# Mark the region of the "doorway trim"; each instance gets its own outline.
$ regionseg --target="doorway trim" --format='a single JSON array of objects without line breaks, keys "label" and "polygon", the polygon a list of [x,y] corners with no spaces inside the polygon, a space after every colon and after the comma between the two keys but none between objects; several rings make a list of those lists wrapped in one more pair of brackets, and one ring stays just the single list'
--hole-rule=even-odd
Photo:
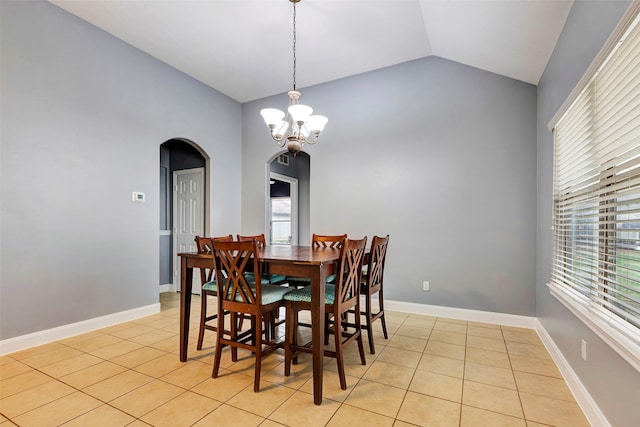
[{"label": "doorway trim", "polygon": [[[274,172],[270,172],[269,180],[274,179],[289,183],[290,185],[291,210],[292,234],[291,245],[298,245],[299,224],[298,217],[298,205],[299,201],[298,188],[298,179],[293,177],[279,174]],[[268,184],[266,197],[267,201],[267,223],[265,228],[268,234],[267,241],[271,243],[271,224],[272,220],[271,216],[272,208],[271,203],[270,184]]]}]

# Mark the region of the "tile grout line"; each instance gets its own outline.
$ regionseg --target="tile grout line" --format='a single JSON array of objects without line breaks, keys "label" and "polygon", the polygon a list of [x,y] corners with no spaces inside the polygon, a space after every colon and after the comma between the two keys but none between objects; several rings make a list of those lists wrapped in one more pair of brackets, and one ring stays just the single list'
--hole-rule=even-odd
[{"label": "tile grout line", "polygon": [[[152,375],[148,375],[135,369],[140,366],[158,359],[167,355],[174,355],[174,352],[170,352],[162,349],[153,347],[153,345],[163,341],[163,339],[146,344],[141,344],[131,339],[139,337],[148,333],[153,333],[157,331],[172,333],[174,339],[177,334],[166,329],[172,327],[164,322],[159,322],[162,319],[156,319],[156,320],[144,322],[138,322],[132,321],[130,327],[121,329],[124,330],[140,326],[152,329],[152,331],[145,332],[131,337],[124,338],[108,333],[98,331],[101,335],[114,337],[120,340],[141,345],[139,349],[129,351],[110,359],[95,355],[88,352],[100,349],[112,344],[89,350],[74,347],[75,342],[70,342],[66,343],[58,341],[57,343],[65,348],[71,349],[78,352],[78,355],[66,358],[37,368],[25,363],[19,359],[15,359],[10,355],[6,355],[10,361],[9,363],[17,362],[29,368],[28,372],[37,372],[44,375],[51,380],[54,380],[69,387],[74,390],[72,393],[79,392],[96,400],[102,404],[98,407],[105,405],[129,415],[136,420],[143,422],[140,418],[154,411],[165,404],[161,404],[156,408],[150,410],[140,417],[136,417],[123,410],[117,408],[109,403],[116,398],[108,402],[84,392],[82,389],[68,383],[60,378],[81,371],[85,369],[89,369],[104,362],[108,362],[123,368],[127,372],[136,372],[150,377],[152,381],[159,381],[174,386],[179,387],[183,391],[178,395],[183,395],[187,392],[192,392],[217,402],[217,400],[203,394],[198,393],[192,390],[195,386],[187,388],[184,386],[174,384],[162,378],[156,374]],[[51,375],[39,369],[49,366],[80,355],[86,355],[93,356],[101,361],[85,367],[76,371],[70,372],[58,378]],[[432,341],[433,337],[433,332],[436,331],[435,327],[440,318],[436,317],[432,328],[429,328],[429,332],[421,352],[415,352],[421,354],[416,366],[412,368],[411,378],[407,386],[403,388],[404,394],[399,407],[393,418],[397,421],[402,421],[397,418],[409,392],[410,387],[416,376],[420,362],[425,355],[430,355],[448,359],[459,360],[451,357],[435,354],[427,353],[427,348],[430,342],[441,342],[447,344],[446,340],[440,341]],[[159,356],[143,362],[132,367],[125,366],[113,361],[112,359],[129,354],[140,349],[150,349],[164,353]],[[489,338],[482,335],[469,335],[469,323],[465,321],[465,338],[464,353],[462,369],[462,388],[460,398],[460,412],[458,418],[458,425],[462,425],[462,409],[465,405],[463,404],[464,398],[464,388],[465,382],[474,382],[465,378],[468,362],[467,358],[469,354],[469,337],[474,336]],[[526,421],[526,417],[522,400],[520,388],[515,377],[516,372],[512,360],[515,355],[507,348],[507,340],[505,336],[505,329],[500,325],[501,342],[505,345],[507,358],[512,378],[514,382],[522,413],[522,419]],[[404,350],[413,352],[413,350],[403,349],[402,347],[388,346],[393,338],[400,336],[405,337],[405,335],[399,335],[398,332],[403,325],[412,328],[419,328],[419,326],[410,325],[406,322],[413,317],[409,316],[404,316],[398,327],[392,333],[380,352],[371,361],[367,370],[377,361],[378,356],[388,350],[393,349]],[[340,409],[345,405],[354,407],[374,414],[378,413],[365,409],[350,405],[346,401],[352,394],[357,386],[363,381],[366,371],[357,377],[357,381],[354,383],[353,387],[341,401],[334,401],[338,403],[338,409],[332,415],[327,422],[328,423],[332,420]],[[267,416],[263,418],[262,425],[267,420],[274,421],[269,418],[298,392],[302,392],[300,388],[291,389],[295,391],[272,410]],[[263,416],[232,405],[227,403],[232,399],[247,388],[248,386],[224,400],[221,404],[230,406],[245,412],[262,417]],[[543,374],[539,374],[534,371],[529,374],[547,378],[559,379],[551,375]],[[26,413],[63,398],[70,395],[66,395],[25,412]],[[98,384],[120,374],[111,375],[96,382],[90,385]],[[513,342],[534,346],[535,344],[529,342],[523,337],[522,343],[518,340]],[[482,408],[478,408],[482,410],[505,416],[510,416],[510,415]],[[437,329],[444,333],[459,334],[459,332],[445,329]],[[144,384],[140,386],[128,391],[117,398],[124,396],[144,386]],[[176,312],[164,315],[158,313],[167,319],[176,315]],[[197,423],[216,409],[215,408],[194,422]],[[76,415],[73,419],[80,417],[97,408],[95,408],[82,414]],[[158,326],[148,326],[148,324],[158,321]],[[183,367],[180,367],[162,375],[167,375]],[[209,377],[197,383],[196,386],[207,381]],[[443,322],[441,323],[461,324],[457,322]],[[36,386],[18,392],[20,393],[32,389]],[[82,340],[78,339],[78,345],[82,346]],[[278,387],[286,387],[286,385],[277,384]],[[523,357],[537,358],[533,356],[527,356],[523,355]],[[88,339],[90,340],[99,338],[99,336]],[[200,358],[196,360],[205,363]],[[10,422],[12,420],[3,414]],[[9,378],[22,374],[17,374],[7,378]],[[209,356],[203,355],[203,359]],[[447,374],[440,374],[446,376],[451,376]],[[426,396],[436,398],[428,394]],[[517,333],[519,331],[508,331]],[[238,373],[235,371],[229,371],[233,373]],[[521,372],[529,373],[527,370]],[[171,311],[176,311],[172,307]],[[437,398],[443,400],[449,400],[447,399]],[[55,348],[53,351],[60,350]],[[36,354],[31,357],[39,356]],[[120,331],[114,331],[115,334]],[[79,337],[86,334],[82,334],[77,337]],[[406,366],[398,364],[397,366]],[[564,399],[555,399],[559,401]],[[482,365],[485,363],[478,362]],[[69,423],[70,420],[64,421]],[[43,354],[49,353],[45,351]],[[386,362],[381,360],[379,362]],[[477,325],[480,327],[483,325]]]},{"label": "tile grout line", "polygon": [[511,353],[508,348],[506,339],[504,336],[504,331],[502,327],[500,329],[505,343],[505,347],[507,351],[507,355],[513,379],[516,389],[518,396],[518,400],[520,404],[520,408],[522,412],[522,416],[527,424],[527,418],[522,401],[521,395],[518,383],[516,379],[511,358]]}]

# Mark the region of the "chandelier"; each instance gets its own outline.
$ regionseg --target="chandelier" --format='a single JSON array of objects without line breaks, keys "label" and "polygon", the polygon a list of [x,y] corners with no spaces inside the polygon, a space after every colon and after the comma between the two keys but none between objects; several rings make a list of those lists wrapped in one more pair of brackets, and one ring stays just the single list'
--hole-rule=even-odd
[{"label": "chandelier", "polygon": [[286,146],[288,151],[295,156],[302,148],[306,142],[308,144],[313,144],[317,143],[319,135],[328,121],[327,117],[319,115],[312,115],[313,109],[309,106],[297,103],[302,93],[296,90],[296,5],[300,0],[289,0],[293,5],[293,90],[288,92],[289,100],[289,106],[286,113],[278,109],[272,108],[264,108],[260,112],[271,132],[271,135],[281,149]]}]

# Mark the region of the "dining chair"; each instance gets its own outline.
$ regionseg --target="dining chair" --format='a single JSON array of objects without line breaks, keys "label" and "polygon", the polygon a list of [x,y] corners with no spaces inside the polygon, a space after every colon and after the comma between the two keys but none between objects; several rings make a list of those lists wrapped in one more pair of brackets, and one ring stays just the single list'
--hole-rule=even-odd
[{"label": "dining chair", "polygon": [[[279,320],[279,311],[277,310],[265,317],[265,321],[268,326],[265,330],[268,336],[275,337],[276,333],[276,328],[284,322],[284,318]],[[268,284],[281,285],[287,283],[285,275],[262,273],[261,276],[261,284]],[[266,246],[266,239],[264,234],[254,235],[241,235],[237,234],[237,241],[255,241],[258,243],[258,247],[263,248]],[[252,272],[245,272],[246,277],[250,283],[254,283],[255,279]]]},{"label": "dining chair", "polygon": [[[218,313],[229,312],[229,316],[218,316],[217,337],[212,378],[218,377],[223,347],[231,346],[231,361],[237,361],[237,352],[238,348],[249,350],[255,355],[254,392],[259,391],[262,358],[277,348],[282,348],[282,344],[273,340],[263,339],[263,319],[284,305],[284,295],[292,289],[287,287],[265,284],[257,281],[253,284],[249,283],[244,271],[252,271],[255,277],[260,277],[260,270],[261,262],[259,257],[258,244],[255,240],[243,242],[213,242],[213,255],[218,286]],[[237,319],[246,315],[251,316],[251,328],[243,332],[238,329]],[[230,319],[228,333],[225,332],[225,324],[227,317]]]},{"label": "dining chair", "polygon": [[[202,349],[205,330],[217,331],[216,325],[207,323],[217,319],[217,313],[207,316],[207,300],[209,296],[213,297],[217,297],[217,283],[214,274],[214,264],[212,260],[211,269],[200,268],[201,281],[202,285],[201,292],[201,307],[200,322],[197,346],[197,351]],[[233,236],[230,234],[226,236],[214,237],[206,237],[196,236],[195,239],[198,254],[212,254],[213,250],[213,241],[233,241]]]},{"label": "dining chair", "polygon": [[[325,283],[325,313],[333,315],[333,322],[326,332],[333,334],[335,339],[335,350],[324,350],[324,356],[336,358],[341,389],[346,390],[347,386],[344,368],[343,347],[354,341],[357,341],[362,365],[366,364],[360,324],[360,303],[359,293],[362,271],[363,261],[367,237],[360,240],[345,239],[342,243],[335,284]],[[297,355],[301,352],[312,353],[311,342],[299,346],[297,342],[298,315],[301,310],[311,310],[312,306],[310,286],[288,292],[284,297],[286,305],[285,366],[285,376],[290,376],[291,364],[297,362]],[[349,320],[343,316],[353,315],[353,322],[343,325],[343,320]]]},{"label": "dining chair", "polygon": [[[337,235],[320,235],[314,233],[312,236],[312,248],[335,248],[340,249],[347,237],[347,234]],[[301,287],[310,285],[311,278],[286,276],[286,280],[291,286],[299,288]],[[332,274],[327,277],[326,282],[329,283],[334,283],[336,275]]]},{"label": "dining chair", "polygon": [[[389,239],[389,235],[384,237],[373,236],[370,252],[365,257],[364,267],[360,289],[360,294],[364,296],[365,303],[365,307],[361,314],[365,319],[361,326],[367,333],[369,344],[370,353],[375,355],[375,350],[372,326],[374,321],[380,319],[385,340],[388,339],[384,312],[383,291],[383,283],[385,263]],[[378,307],[377,312],[373,313],[372,302],[372,297],[377,293]]]},{"label": "dining chair", "polygon": [[[254,235],[239,235],[238,233],[237,238],[238,241],[250,241],[257,240],[259,247],[266,247],[266,239],[264,234]],[[281,284],[286,283],[286,276],[279,274],[274,274],[262,273],[262,279],[265,279],[269,284]],[[247,274],[251,277],[252,273],[248,272]],[[265,283],[263,280],[263,284]]]}]

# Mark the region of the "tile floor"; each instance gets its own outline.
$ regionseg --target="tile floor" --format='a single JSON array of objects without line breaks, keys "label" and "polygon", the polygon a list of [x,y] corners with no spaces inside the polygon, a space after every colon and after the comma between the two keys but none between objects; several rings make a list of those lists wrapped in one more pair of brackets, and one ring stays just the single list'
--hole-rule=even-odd
[{"label": "tile floor", "polygon": [[367,354],[367,366],[360,365],[356,345],[350,345],[346,357],[348,390],[340,390],[334,359],[326,359],[323,405],[313,406],[310,356],[302,355],[290,378],[283,377],[282,353],[269,355],[263,363],[260,394],[253,394],[253,360],[247,352],[239,362],[231,363],[228,353],[223,354],[223,369],[219,378],[211,379],[214,333],[208,332],[203,350],[196,351],[199,298],[193,297],[188,363],[180,363],[178,357],[179,293],[161,293],[162,310],[159,314],[0,357],[0,426],[182,426],[413,426],[589,426],[587,421],[534,330],[395,312],[387,312],[389,340],[383,339],[380,325],[376,323],[376,355]]}]

